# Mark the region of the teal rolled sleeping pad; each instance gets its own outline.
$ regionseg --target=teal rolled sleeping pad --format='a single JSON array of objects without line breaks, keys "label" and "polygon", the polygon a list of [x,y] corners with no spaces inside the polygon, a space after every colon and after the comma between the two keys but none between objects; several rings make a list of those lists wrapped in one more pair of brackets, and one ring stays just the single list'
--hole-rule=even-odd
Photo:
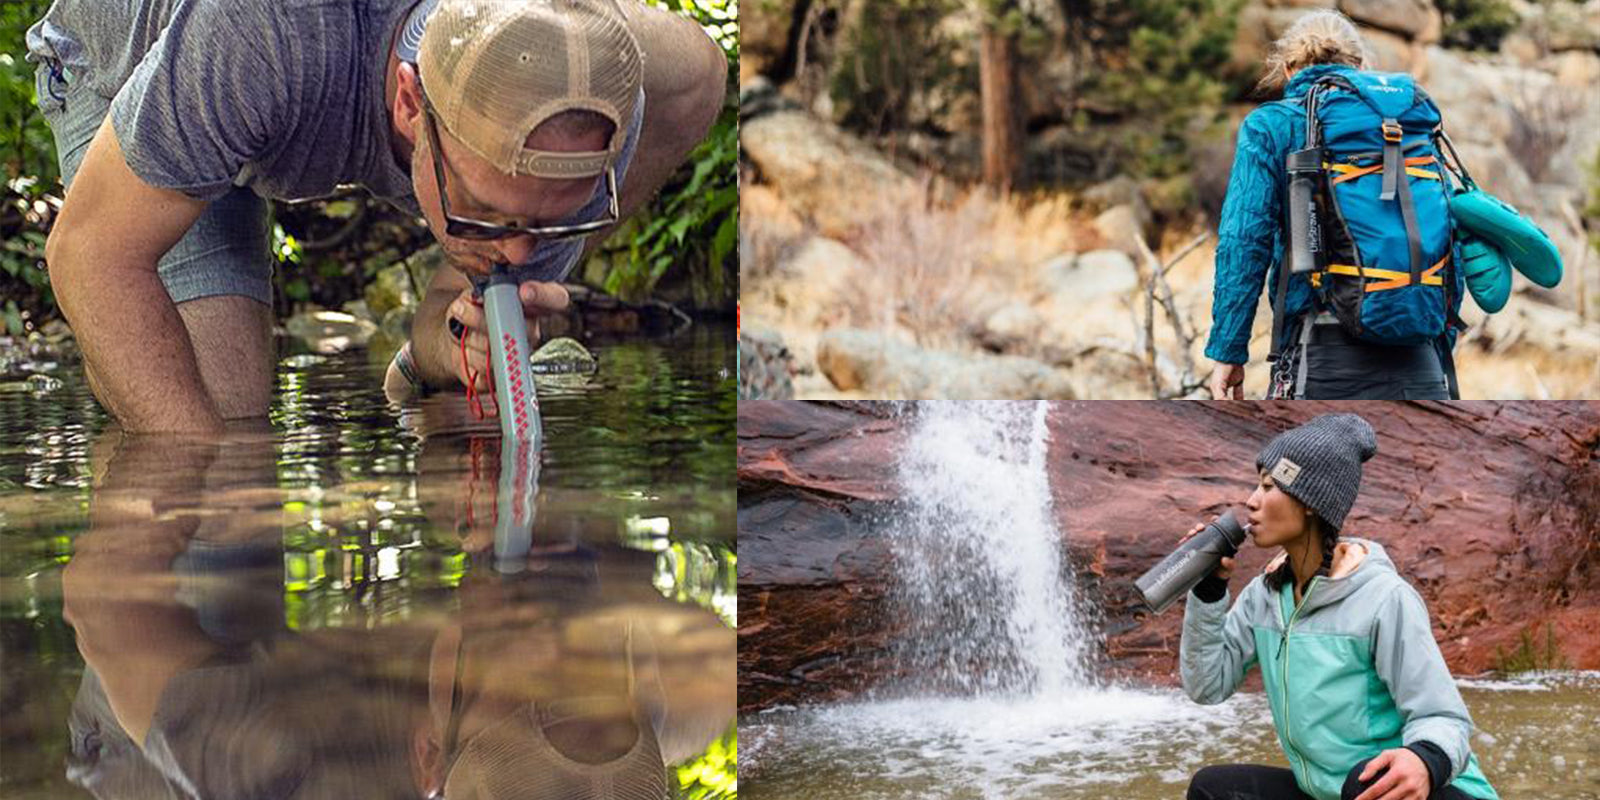
[{"label": "teal rolled sleeping pad", "polygon": [[1479,307],[1488,314],[1500,311],[1508,300],[1512,286],[1512,265],[1503,253],[1483,239],[1462,229],[1458,234],[1459,246],[1459,264],[1469,292]]},{"label": "teal rolled sleeping pad", "polygon": [[1514,268],[1542,287],[1551,288],[1559,283],[1563,271],[1560,254],[1548,236],[1534,223],[1511,206],[1475,187],[1453,194],[1449,200],[1450,211],[1458,227],[1478,236],[1501,252]]}]

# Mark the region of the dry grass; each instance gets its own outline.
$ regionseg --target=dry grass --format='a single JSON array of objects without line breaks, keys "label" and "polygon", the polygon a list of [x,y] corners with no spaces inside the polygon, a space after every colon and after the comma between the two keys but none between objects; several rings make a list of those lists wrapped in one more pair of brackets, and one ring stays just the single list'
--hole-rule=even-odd
[{"label": "dry grass", "polygon": [[866,265],[858,290],[848,299],[843,321],[854,327],[909,334],[912,340],[924,347],[962,348],[973,330],[998,305],[1015,296],[1031,298],[1040,291],[1036,268],[1049,258],[1074,249],[1076,227],[1068,199],[1061,196],[1038,198],[998,197],[984,190],[967,190],[941,200],[938,187],[926,183],[906,207],[885,215],[849,243]]}]

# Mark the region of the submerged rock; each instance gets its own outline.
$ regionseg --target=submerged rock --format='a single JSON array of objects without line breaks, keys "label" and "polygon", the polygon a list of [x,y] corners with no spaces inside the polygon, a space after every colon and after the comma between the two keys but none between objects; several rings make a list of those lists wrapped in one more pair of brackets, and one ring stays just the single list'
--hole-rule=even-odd
[{"label": "submerged rock", "polygon": [[540,346],[530,357],[532,372],[541,375],[556,375],[585,374],[594,372],[598,365],[597,359],[583,344],[569,337],[557,337]]},{"label": "submerged rock", "polygon": [[284,328],[290,336],[300,340],[314,351],[320,353],[334,353],[365,346],[377,330],[377,326],[368,320],[360,319],[348,313],[323,310],[319,309],[295,314],[283,322]]}]

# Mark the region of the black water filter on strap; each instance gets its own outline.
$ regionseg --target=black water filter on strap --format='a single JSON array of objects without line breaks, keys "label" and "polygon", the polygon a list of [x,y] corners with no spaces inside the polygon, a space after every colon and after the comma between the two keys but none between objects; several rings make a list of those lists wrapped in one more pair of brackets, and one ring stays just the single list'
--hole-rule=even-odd
[{"label": "black water filter on strap", "polygon": [[1136,580],[1135,585],[1146,605],[1158,615],[1216,569],[1222,558],[1233,556],[1247,535],[1246,528],[1239,523],[1231,512],[1226,512]]}]

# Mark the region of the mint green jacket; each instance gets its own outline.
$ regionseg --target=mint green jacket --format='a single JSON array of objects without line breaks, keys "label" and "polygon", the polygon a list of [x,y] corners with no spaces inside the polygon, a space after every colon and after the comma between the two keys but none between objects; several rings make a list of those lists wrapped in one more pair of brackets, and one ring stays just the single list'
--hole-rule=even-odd
[{"label": "mint green jacket", "polygon": [[1432,742],[1450,758],[1453,785],[1477,799],[1499,800],[1470,751],[1471,720],[1432,634],[1427,610],[1420,596],[1397,572],[1381,546],[1368,540],[1344,538],[1329,575],[1313,578],[1299,607],[1295,608],[1292,585],[1275,592],[1267,588],[1262,575],[1251,581],[1230,610],[1227,596],[1208,604],[1191,594],[1187,598],[1181,647],[1181,679],[1187,694],[1199,704],[1218,704],[1233,694],[1251,666],[1259,664],[1278,736],[1300,788],[1319,800],[1338,800],[1348,771],[1363,759],[1418,741]]}]

